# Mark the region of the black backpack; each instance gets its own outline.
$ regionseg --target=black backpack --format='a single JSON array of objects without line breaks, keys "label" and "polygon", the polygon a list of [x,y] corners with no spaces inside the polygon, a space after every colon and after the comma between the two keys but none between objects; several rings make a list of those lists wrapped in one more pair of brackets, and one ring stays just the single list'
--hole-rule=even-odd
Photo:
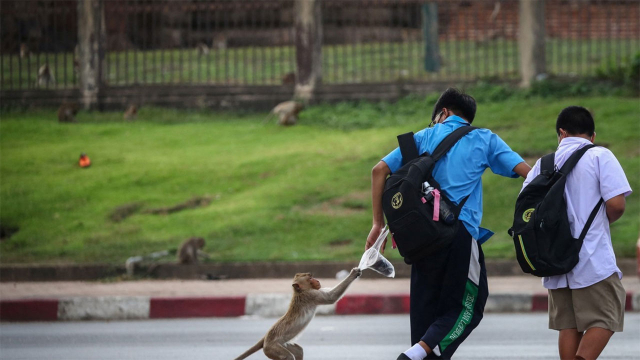
[{"label": "black backpack", "polygon": [[[395,242],[406,263],[410,264],[447,246],[451,243],[458,229],[458,216],[468,197],[464,198],[457,207],[441,191],[440,185],[432,178],[432,171],[436,162],[444,156],[458,140],[476,128],[471,126],[464,126],[450,133],[437,147],[432,155],[425,153],[419,156],[412,132],[397,136],[399,143],[404,165],[396,172],[386,179],[382,200],[382,207]],[[423,192],[423,184],[426,180],[437,192],[432,192],[430,197]],[[434,209],[437,203],[440,208],[438,220],[434,220]]]},{"label": "black backpack", "polygon": [[517,198],[513,225],[509,232],[513,239],[518,263],[524,272],[541,277],[565,274],[572,270],[579,261],[579,253],[588,230],[604,200],[601,199],[591,213],[578,239],[572,237],[567,212],[567,207],[564,195],[565,186],[568,175],[586,151],[596,146],[588,145],[578,150],[569,157],[561,169],[556,170],[554,164],[555,152],[542,157],[540,166],[541,172],[525,187]]}]

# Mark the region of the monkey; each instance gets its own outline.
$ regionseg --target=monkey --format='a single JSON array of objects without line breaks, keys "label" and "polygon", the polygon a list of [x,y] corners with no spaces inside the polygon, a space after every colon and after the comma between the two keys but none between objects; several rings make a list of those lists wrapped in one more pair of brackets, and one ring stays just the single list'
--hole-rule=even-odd
[{"label": "monkey", "polygon": [[58,119],[60,123],[72,123],[76,122],[75,120],[75,116],[78,112],[78,108],[77,104],[73,103],[62,103],[57,112]]},{"label": "monkey", "polygon": [[494,3],[494,8],[490,16],[489,22],[492,24],[494,24],[501,9],[501,4],[498,0],[498,2]]},{"label": "monkey", "polygon": [[276,115],[280,118],[277,124],[287,126],[296,124],[298,115],[304,108],[304,104],[294,101],[287,101],[281,103],[274,107],[270,114],[265,118],[264,122],[266,122],[272,117]]},{"label": "monkey", "polygon": [[131,121],[136,119],[137,117],[137,108],[135,105],[131,104],[124,113],[123,116],[124,120],[126,120]]},{"label": "monkey", "polygon": [[45,86],[47,87],[55,84],[55,80],[52,72],[48,64],[44,64],[39,68],[38,73],[38,77],[36,82],[36,86]]},{"label": "monkey", "polygon": [[79,81],[80,75],[80,66],[79,57],[80,59],[79,52],[79,47],[77,43],[74,48],[73,68],[74,74]]},{"label": "monkey", "polygon": [[354,281],[361,275],[362,271],[358,268],[354,268],[347,277],[334,287],[330,289],[326,288],[321,288],[319,280],[315,279],[311,273],[299,273],[295,275],[292,285],[293,289],[293,296],[287,311],[268,331],[264,337],[244,353],[234,360],[241,360],[262,349],[265,355],[271,360],[303,360],[303,348],[292,341],[303,331],[313,318],[318,305],[332,304],[338,301],[350,285]]},{"label": "monkey", "polygon": [[204,56],[208,55],[210,50],[208,46],[205,43],[201,42],[196,47],[196,51],[198,56]]},{"label": "monkey", "polygon": [[209,256],[201,250],[205,245],[205,240],[200,237],[192,237],[183,242],[179,249],[177,253],[178,257],[178,262],[181,264],[198,264],[198,256],[205,257]]},{"label": "monkey", "polygon": [[487,33],[479,39],[479,44],[482,45],[486,44],[491,41],[495,40],[504,35],[503,32],[504,30],[501,28],[495,28],[497,18],[500,12],[501,8],[501,2],[494,2],[494,8],[489,18],[488,22],[491,29],[487,30]]},{"label": "monkey", "polygon": [[76,59],[74,59],[73,64],[73,68],[74,74],[79,80],[80,74],[80,70],[79,61]]},{"label": "monkey", "polygon": [[31,53],[27,44],[25,43],[21,43],[20,46],[20,58],[23,59],[28,57],[32,54]]},{"label": "monkey", "polygon": [[282,77],[282,85],[294,85],[296,81],[296,78],[295,73],[291,72],[286,74]]},{"label": "monkey", "polygon": [[218,50],[226,50],[227,48],[227,39],[225,35],[223,34],[217,34],[212,41],[212,47]]}]

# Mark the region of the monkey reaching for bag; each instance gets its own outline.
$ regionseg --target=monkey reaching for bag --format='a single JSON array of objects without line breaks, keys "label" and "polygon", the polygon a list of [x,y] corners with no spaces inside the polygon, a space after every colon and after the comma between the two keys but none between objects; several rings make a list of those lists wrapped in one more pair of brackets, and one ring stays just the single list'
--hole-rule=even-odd
[{"label": "monkey reaching for bag", "polygon": [[361,275],[362,271],[355,267],[347,277],[333,288],[320,288],[320,282],[309,273],[297,273],[293,280],[293,296],[287,312],[271,327],[267,333],[257,344],[235,359],[240,360],[244,359],[262,348],[266,356],[273,360],[303,360],[303,348],[292,341],[301,333],[314,317],[317,305],[333,304],[338,301],[351,283]]}]

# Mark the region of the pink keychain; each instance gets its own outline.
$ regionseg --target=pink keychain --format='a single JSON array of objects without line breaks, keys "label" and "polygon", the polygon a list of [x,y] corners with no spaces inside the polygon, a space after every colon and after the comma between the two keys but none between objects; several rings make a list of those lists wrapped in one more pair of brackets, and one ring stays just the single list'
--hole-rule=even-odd
[{"label": "pink keychain", "polygon": [[434,201],[433,220],[435,221],[439,221],[440,198],[440,193],[438,189],[434,189],[433,191],[434,197]]}]

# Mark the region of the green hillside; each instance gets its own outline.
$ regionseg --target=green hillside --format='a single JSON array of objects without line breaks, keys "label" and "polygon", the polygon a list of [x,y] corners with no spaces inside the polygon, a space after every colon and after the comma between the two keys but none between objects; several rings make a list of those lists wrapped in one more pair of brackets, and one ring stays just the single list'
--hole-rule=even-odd
[{"label": "green hillside", "polygon": [[[346,104],[315,106],[302,113],[299,125],[287,128],[262,123],[265,114],[236,114],[144,108],[135,122],[124,122],[120,113],[79,113],[77,124],[57,124],[54,111],[4,112],[0,123],[0,222],[5,229],[19,228],[18,232],[0,243],[0,260],[3,264],[36,262],[57,263],[122,263],[130,256],[176,247],[183,239],[193,236],[204,236],[212,261],[303,260],[359,260],[371,224],[370,169],[396,145],[395,135],[408,131],[417,131],[428,124],[435,97],[424,99],[408,98],[394,104]],[[640,150],[640,110],[637,98],[593,97],[576,99],[516,99],[492,103],[480,102],[474,126],[491,128],[531,164],[541,155],[557,147],[554,125],[558,112],[567,105],[582,105],[594,110],[598,143],[608,146],[621,162],[636,193],[629,198],[626,215],[612,226],[614,248],[619,256],[634,256],[639,232]],[[523,181],[499,177],[488,171],[484,178],[484,225],[497,233],[484,247],[487,257],[513,258],[513,246],[505,231],[510,227],[514,202]],[[206,197],[205,205],[166,214],[168,208],[196,197]],[[80,170],[76,162],[81,151],[90,155],[92,167]],[[164,208],[165,215],[152,212]],[[396,250],[388,256],[398,258]]]}]

